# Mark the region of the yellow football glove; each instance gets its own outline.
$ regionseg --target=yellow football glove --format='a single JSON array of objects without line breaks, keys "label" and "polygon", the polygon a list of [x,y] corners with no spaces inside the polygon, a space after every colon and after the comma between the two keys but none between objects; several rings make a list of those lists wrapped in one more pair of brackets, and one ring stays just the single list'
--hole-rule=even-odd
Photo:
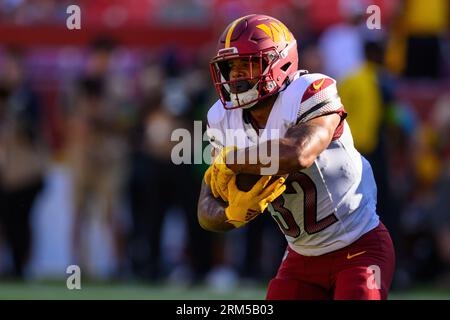
[{"label": "yellow football glove", "polygon": [[[204,175],[204,180],[206,184],[210,187],[214,197],[216,198],[220,197],[219,196],[216,190],[217,190],[216,188],[217,182],[214,180],[212,180],[212,175],[214,168],[212,164],[205,172]],[[226,199],[222,198],[226,203],[227,201],[227,197],[224,198]],[[214,192],[213,189],[213,185],[214,187]]]},{"label": "yellow football glove", "polygon": [[211,166],[211,172],[206,175],[205,173],[205,181],[211,188],[214,197],[218,198],[220,196],[226,203],[228,200],[228,193],[227,189],[229,180],[235,175],[233,171],[227,167],[226,162],[226,156],[228,152],[236,150],[238,148],[235,146],[228,147],[224,147],[216,158]]},{"label": "yellow football glove", "polygon": [[204,175],[204,179],[205,183],[209,186],[211,185],[211,180],[212,166],[211,166],[205,171]]},{"label": "yellow football glove", "polygon": [[238,228],[242,226],[255,218],[264,211],[271,202],[272,202],[285,191],[286,187],[284,184],[285,178],[281,177],[276,181],[266,188],[267,185],[271,178],[271,176],[264,176],[254,185],[250,191],[244,192],[239,190],[236,185],[236,176],[233,175],[228,184],[228,207],[224,210],[227,217],[227,222]]}]

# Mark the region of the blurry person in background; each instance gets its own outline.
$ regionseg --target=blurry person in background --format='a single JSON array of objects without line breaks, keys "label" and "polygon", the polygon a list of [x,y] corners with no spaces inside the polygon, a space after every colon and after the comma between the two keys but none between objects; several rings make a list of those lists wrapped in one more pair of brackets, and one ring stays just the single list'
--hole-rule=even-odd
[{"label": "blurry person in background", "polygon": [[400,76],[408,78],[421,78],[436,79],[446,75],[442,68],[445,55],[444,51],[448,51],[448,45],[445,41],[448,32],[449,20],[449,0],[432,0],[428,1],[418,0],[404,0],[397,3],[396,8],[396,18],[392,21],[389,33],[389,42],[387,47],[386,62],[387,67],[393,72]]},{"label": "blurry person in background", "polygon": [[[410,182],[410,187],[405,190],[404,202],[400,212],[400,229],[402,256],[399,256],[400,262],[401,285],[405,286],[412,285],[411,281],[429,281],[435,279],[439,272],[438,252],[436,235],[439,228],[434,229],[433,223],[444,227],[447,219],[443,217],[448,213],[448,205],[445,205],[446,214],[442,215],[440,209],[436,207],[437,202],[436,183],[441,176],[441,162],[437,153],[438,135],[431,123],[422,122],[417,127],[410,138],[410,147],[406,156],[411,167],[409,172]],[[438,204],[442,206],[442,198]],[[448,201],[448,197],[443,201]]]},{"label": "blurry person in background", "polygon": [[111,56],[114,50],[114,43],[107,38],[99,38],[93,43],[88,56],[87,69],[77,84],[77,90],[68,119],[67,144],[67,156],[73,175],[74,204],[73,251],[75,262],[81,266],[92,267],[93,262],[88,259],[88,243],[84,240],[91,218],[100,219],[101,223],[106,229],[112,239],[113,262],[110,270],[105,270],[108,276],[117,276],[124,264],[124,231],[120,222],[118,208],[120,203],[126,174],[126,160],[127,156],[126,137],[126,127],[121,120],[119,105],[122,101],[117,97],[112,81],[116,78],[110,73],[111,63]]},{"label": "blurry person in background", "polygon": [[365,58],[361,66],[340,82],[339,91],[344,105],[349,114],[347,120],[351,129],[356,147],[371,164],[378,187],[377,198],[377,207],[381,218],[392,233],[395,242],[397,231],[397,212],[394,208],[390,194],[388,177],[389,173],[385,119],[386,110],[393,103],[395,84],[393,77],[383,68],[384,48],[382,41],[366,41],[364,45]]},{"label": "blurry person in background", "polygon": [[408,0],[403,3],[403,17],[402,22],[406,39],[406,57],[404,75],[409,78],[438,78],[442,76],[442,63],[443,59],[442,52],[442,47],[444,36],[448,32],[449,8],[449,0],[431,0],[427,1],[419,0]]},{"label": "blurry person in background", "polygon": [[43,180],[46,158],[43,142],[41,123],[41,111],[38,98],[28,84],[23,66],[22,55],[18,50],[11,49],[6,52],[4,64],[0,66],[0,235],[11,250],[13,266],[12,275],[16,277],[23,277],[30,253],[31,235],[30,217],[34,202],[37,195],[43,187]]},{"label": "blurry person in background", "polygon": [[[141,136],[139,142],[139,149],[135,150],[132,165],[130,185],[130,196],[133,219],[132,260],[137,276],[147,280],[156,281],[168,275],[162,269],[162,257],[161,250],[163,225],[169,209],[178,204],[176,199],[184,199],[190,196],[187,190],[180,190],[180,187],[186,179],[171,163],[171,152],[173,145],[170,141],[171,133],[181,126],[178,119],[163,106],[161,98],[157,97],[153,100],[148,100],[141,113]],[[180,235],[180,230],[173,231]],[[186,209],[185,205],[181,206]]]},{"label": "blurry person in background", "polygon": [[364,61],[363,34],[367,28],[365,22],[365,11],[367,7],[364,0],[339,0],[339,7],[343,18],[343,22],[329,27],[323,33],[319,39],[318,46],[323,64],[323,72],[337,80],[341,80],[358,69]]},{"label": "blurry person in background", "polygon": [[[179,142],[171,141],[171,136],[175,129],[187,129],[193,135],[191,116],[196,117],[193,113],[200,107],[204,98],[202,76],[195,67],[186,74],[175,50],[166,54],[163,61],[148,61],[141,70],[139,77],[143,103],[138,116],[138,122],[132,133],[131,171],[129,178],[129,194],[133,220],[133,230],[130,244],[132,264],[136,275],[140,278],[152,281],[159,281],[166,277],[170,280],[184,282],[199,281],[208,271],[211,266],[212,253],[210,235],[202,230],[197,222],[195,208],[196,201],[199,190],[195,183],[202,178],[193,168],[198,166],[185,165],[175,165],[171,158],[172,148]],[[185,218],[186,236],[181,246],[183,251],[177,257],[173,257],[173,252],[162,254],[161,249],[163,242],[163,226],[169,210],[174,208],[182,209]],[[179,237],[183,230],[171,230],[170,239]],[[163,257],[171,259],[172,265],[163,265]]]},{"label": "blurry person in background", "polygon": [[433,114],[433,127],[436,131],[438,140],[437,143],[436,154],[437,158],[441,160],[439,175],[434,186],[435,192],[434,202],[428,213],[431,217],[431,222],[433,231],[434,239],[436,246],[439,265],[439,274],[436,280],[436,285],[441,287],[450,288],[450,211],[449,206],[450,184],[450,94],[445,94],[437,102]]},{"label": "blurry person in background", "polygon": [[[150,155],[151,149],[148,140],[152,139],[156,140],[164,132],[158,132],[157,137],[151,137],[147,128],[147,119],[150,113],[160,105],[164,75],[162,68],[156,63],[148,59],[139,70],[137,86],[142,96],[142,101],[137,113],[136,122],[130,131],[129,142],[130,147],[129,174],[127,178],[127,195],[130,203],[132,226],[127,247],[133,274],[140,279],[149,280],[154,280],[159,277],[160,249],[160,244],[162,221],[162,216],[159,198],[156,193],[158,186],[155,178],[157,171]],[[166,128],[164,121],[159,128]]]}]

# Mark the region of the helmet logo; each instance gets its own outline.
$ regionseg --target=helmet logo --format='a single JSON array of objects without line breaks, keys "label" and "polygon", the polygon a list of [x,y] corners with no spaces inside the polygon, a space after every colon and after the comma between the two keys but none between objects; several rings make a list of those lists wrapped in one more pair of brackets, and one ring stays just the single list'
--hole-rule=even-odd
[{"label": "helmet logo", "polygon": [[263,31],[265,33],[277,44],[280,40],[280,35],[284,36],[285,41],[289,42],[291,40],[291,36],[289,30],[280,22],[270,22],[270,25],[262,24],[257,25],[256,27]]}]

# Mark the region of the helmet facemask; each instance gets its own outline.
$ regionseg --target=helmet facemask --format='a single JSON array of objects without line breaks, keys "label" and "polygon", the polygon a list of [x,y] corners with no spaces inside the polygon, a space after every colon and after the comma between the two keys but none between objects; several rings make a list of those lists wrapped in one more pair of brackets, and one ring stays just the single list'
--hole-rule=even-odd
[{"label": "helmet facemask", "polygon": [[[210,69],[216,90],[218,93],[223,104],[226,109],[245,108],[249,108],[255,105],[259,101],[277,92],[279,88],[277,84],[274,80],[271,72],[272,66],[278,62],[279,55],[273,47],[269,49],[252,54],[238,54],[227,49],[228,52],[223,54],[219,50],[219,55],[214,58],[210,64]],[[248,62],[248,69],[245,76],[230,80],[230,74],[231,68],[229,62],[235,59]],[[258,66],[259,71],[254,69],[254,62]]]}]

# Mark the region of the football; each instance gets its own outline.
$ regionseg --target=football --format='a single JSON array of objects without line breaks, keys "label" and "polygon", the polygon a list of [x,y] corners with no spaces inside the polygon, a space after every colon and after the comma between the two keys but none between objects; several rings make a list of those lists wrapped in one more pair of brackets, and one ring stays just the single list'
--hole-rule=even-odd
[{"label": "football", "polygon": [[[261,175],[245,174],[237,174],[236,179],[236,186],[237,186],[239,190],[247,192],[251,190],[253,186],[257,183],[262,176]],[[272,176],[271,180],[270,180],[268,185],[269,185],[276,181],[280,176]],[[287,178],[287,175],[282,176],[286,178]]]}]

